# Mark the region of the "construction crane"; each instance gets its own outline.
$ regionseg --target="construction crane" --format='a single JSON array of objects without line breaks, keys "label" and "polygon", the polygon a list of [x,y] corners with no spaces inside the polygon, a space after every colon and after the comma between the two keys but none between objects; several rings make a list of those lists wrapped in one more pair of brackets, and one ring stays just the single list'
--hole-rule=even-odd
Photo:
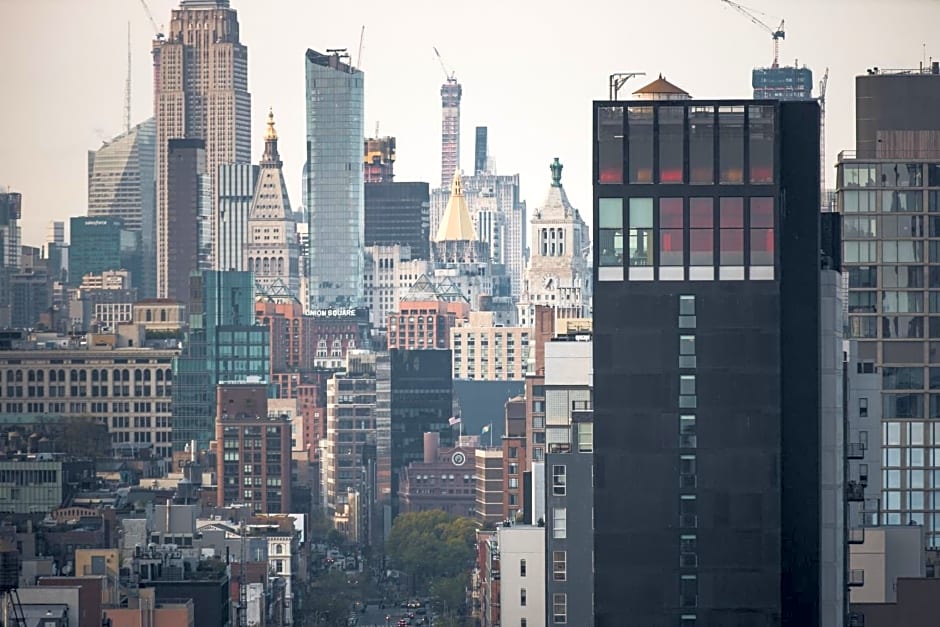
[{"label": "construction crane", "polygon": [[779,45],[781,39],[785,39],[784,20],[781,20],[779,26],[775,29],[769,26],[755,15],[756,10],[750,9],[730,0],[720,0],[724,3],[730,6],[769,33],[773,39],[774,53],[772,67],[775,68],[779,67]]},{"label": "construction crane", "polygon": [[456,83],[457,81],[454,71],[449,71],[441,55],[436,47],[432,47],[439,61],[448,83]]},{"label": "construction crane", "polygon": [[142,5],[151,24],[155,33],[155,39],[162,41],[165,36],[162,27],[158,26],[154,19],[146,0],[140,0]]},{"label": "construction crane", "polygon": [[356,61],[356,67],[362,70],[362,55],[364,39],[365,25],[363,25],[361,29],[360,38],[357,56]]},{"label": "construction crane", "polygon": [[823,211],[829,211],[832,209],[828,206],[826,178],[826,161],[825,157],[826,139],[825,132],[826,110],[826,95],[829,73],[829,68],[827,67],[823,77],[819,82],[819,89],[818,100],[820,108],[820,156],[821,170],[820,174],[821,196],[821,203]]}]

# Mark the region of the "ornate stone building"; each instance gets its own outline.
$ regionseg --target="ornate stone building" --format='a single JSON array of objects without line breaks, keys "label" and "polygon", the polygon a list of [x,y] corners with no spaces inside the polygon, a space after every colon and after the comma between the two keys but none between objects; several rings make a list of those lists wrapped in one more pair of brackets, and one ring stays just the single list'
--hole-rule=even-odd
[{"label": "ornate stone building", "polygon": [[589,263],[590,245],[589,229],[578,212],[570,203],[561,182],[562,165],[556,157],[550,167],[552,174],[552,182],[545,200],[535,211],[530,224],[530,256],[526,271],[519,307],[520,326],[533,326],[536,305],[546,305],[555,310],[555,317],[560,319],[591,317],[592,281]]}]

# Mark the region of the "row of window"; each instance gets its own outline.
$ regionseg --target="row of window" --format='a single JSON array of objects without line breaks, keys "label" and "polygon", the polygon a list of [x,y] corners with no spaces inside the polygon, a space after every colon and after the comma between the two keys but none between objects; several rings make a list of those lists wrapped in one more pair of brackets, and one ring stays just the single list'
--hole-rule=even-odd
[{"label": "row of window", "polygon": [[[679,605],[683,608],[693,608],[697,606],[697,576],[688,571],[698,568],[697,535],[690,530],[697,528],[697,505],[694,491],[697,487],[696,461],[695,414],[680,414],[679,468],[680,510],[679,565],[681,572],[679,578]],[[696,379],[697,357],[695,335],[689,332],[691,320],[693,331],[696,314],[696,301],[693,295],[680,295],[678,326],[680,330],[678,356],[680,372],[678,404],[681,412],[697,408]]]},{"label": "row of window", "polygon": [[[623,198],[601,198],[598,202],[599,230],[599,267],[604,268],[630,267],[629,279],[653,279],[652,267],[658,267],[661,280],[682,280],[686,278],[682,267],[708,269],[707,273],[690,273],[689,279],[714,277],[713,267],[741,268],[740,279],[744,279],[744,266],[752,268],[751,278],[772,278],[775,259],[775,227],[773,198],[767,197],[720,197],[697,197],[693,198],[628,198],[626,214]],[[729,279],[736,273],[727,273]]]},{"label": "row of window", "polygon": [[717,181],[723,184],[772,184],[775,179],[775,107],[765,105],[679,106],[658,106],[602,107],[597,109],[597,182],[601,184],[646,183],[673,184],[685,183],[711,185]]},{"label": "row of window", "polygon": [[926,168],[928,187],[940,187],[940,164],[914,163],[888,163],[872,164],[846,163],[841,166],[841,187],[922,187],[925,179],[924,172]]}]

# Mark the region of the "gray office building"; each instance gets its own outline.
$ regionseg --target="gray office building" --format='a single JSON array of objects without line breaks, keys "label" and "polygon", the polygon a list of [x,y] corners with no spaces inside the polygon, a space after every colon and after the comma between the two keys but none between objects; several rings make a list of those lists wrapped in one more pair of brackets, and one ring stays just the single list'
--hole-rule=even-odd
[{"label": "gray office building", "polygon": [[245,271],[244,251],[248,236],[248,217],[258,180],[260,170],[259,166],[246,163],[220,165],[218,171],[216,189],[218,234],[216,241],[215,269]]},{"label": "gray office building", "polygon": [[165,232],[168,253],[166,263],[168,271],[166,283],[166,297],[186,303],[190,300],[190,274],[197,271],[210,269],[212,238],[210,217],[212,209],[211,183],[206,173],[206,161],[205,142],[199,139],[174,139],[169,141],[167,184],[167,215]]},{"label": "gray office building", "polygon": [[99,149],[88,151],[88,218],[121,218],[126,229],[139,233],[141,245],[141,274],[133,279],[143,297],[152,297],[156,295],[156,119],[151,118],[104,143]]},{"label": "gray office building", "polygon": [[581,341],[559,339],[545,344],[545,361],[546,451],[544,467],[546,541],[546,617],[551,617],[547,624],[559,624],[562,617],[571,625],[594,625],[593,476],[593,408],[591,399],[592,375],[592,343],[589,337],[578,336]]},{"label": "gray office building", "polygon": [[[878,510],[873,520],[886,524],[923,524],[927,547],[940,548],[940,402],[940,182],[940,119],[935,106],[940,100],[940,63],[932,66],[900,71],[872,70],[856,78],[857,150],[840,152],[837,168],[837,206],[845,221],[843,250],[847,293],[848,335],[857,341],[859,366],[879,374],[879,387],[873,395],[851,399],[860,405],[849,409],[868,414],[873,406],[881,411],[881,481],[867,480],[868,488],[857,497],[866,504],[867,522],[873,522],[872,509]],[[850,479],[862,484],[861,471]],[[866,475],[878,468],[866,468]]]},{"label": "gray office building", "polygon": [[355,306],[362,301],[364,222],[363,160],[364,116],[363,102],[364,86],[364,73],[349,64],[349,56],[338,51],[326,54],[307,49],[305,56],[306,78],[306,116],[307,158],[304,172],[305,206],[309,224],[308,289],[309,306],[314,309]]}]

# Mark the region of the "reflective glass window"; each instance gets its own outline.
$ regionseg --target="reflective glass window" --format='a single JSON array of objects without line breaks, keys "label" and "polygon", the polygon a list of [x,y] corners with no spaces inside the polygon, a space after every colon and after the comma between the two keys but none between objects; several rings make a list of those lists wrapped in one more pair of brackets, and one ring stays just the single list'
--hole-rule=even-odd
[{"label": "reflective glass window", "polygon": [[684,224],[683,207],[683,200],[679,198],[662,198],[659,202],[660,252],[659,263],[664,266],[684,266],[684,239],[683,228]]},{"label": "reflective glass window", "polygon": [[641,107],[628,107],[628,130],[629,134],[628,153],[629,183],[653,183],[653,107],[643,106]]},{"label": "reflective glass window", "polygon": [[720,199],[719,208],[719,218],[720,236],[719,240],[720,262],[721,266],[739,266],[744,264],[744,215],[743,211],[744,205],[742,198],[735,198],[725,197]]},{"label": "reflective glass window", "polygon": [[683,157],[684,137],[684,107],[676,106],[662,106],[658,108],[659,124],[659,179],[661,183],[682,183],[684,179]]},{"label": "reflective glass window", "polygon": [[874,266],[853,266],[847,268],[849,288],[873,288],[877,287],[877,268]]},{"label": "reflective glass window", "polygon": [[769,184],[774,182],[774,107],[763,105],[752,105],[748,107],[749,127],[749,179],[752,184]]},{"label": "reflective glass window", "polygon": [[882,336],[885,338],[924,338],[924,316],[917,316],[892,315],[882,317]]},{"label": "reflective glass window", "polygon": [[923,164],[917,163],[883,163],[878,166],[881,186],[888,187],[919,187],[923,185]]},{"label": "reflective glass window", "polygon": [[923,394],[883,394],[883,418],[923,418],[924,412]]},{"label": "reflective glass window", "polygon": [[712,266],[714,262],[714,244],[713,227],[714,221],[713,198],[691,198],[689,202],[690,246],[690,266]]},{"label": "reflective glass window", "polygon": [[652,265],[653,203],[652,198],[630,198],[629,203],[630,220],[629,229],[629,256],[631,266],[647,266]]},{"label": "reflective glass window", "polygon": [[623,200],[619,198],[600,198],[599,203],[599,234],[600,266],[622,266],[623,254]]},{"label": "reflective glass window", "polygon": [[690,182],[694,184],[714,184],[714,109],[710,107],[698,107],[694,106],[689,108],[689,116],[690,152],[689,156],[690,168]]},{"label": "reflective glass window", "polygon": [[719,125],[719,183],[744,183],[744,106],[720,106],[718,109]]},{"label": "reflective glass window", "polygon": [[623,107],[600,107],[597,113],[598,182],[604,184],[619,184],[623,182]]},{"label": "reflective glass window", "polygon": [[922,212],[924,192],[920,190],[912,191],[908,190],[882,191],[882,206],[881,210],[884,212]]}]

